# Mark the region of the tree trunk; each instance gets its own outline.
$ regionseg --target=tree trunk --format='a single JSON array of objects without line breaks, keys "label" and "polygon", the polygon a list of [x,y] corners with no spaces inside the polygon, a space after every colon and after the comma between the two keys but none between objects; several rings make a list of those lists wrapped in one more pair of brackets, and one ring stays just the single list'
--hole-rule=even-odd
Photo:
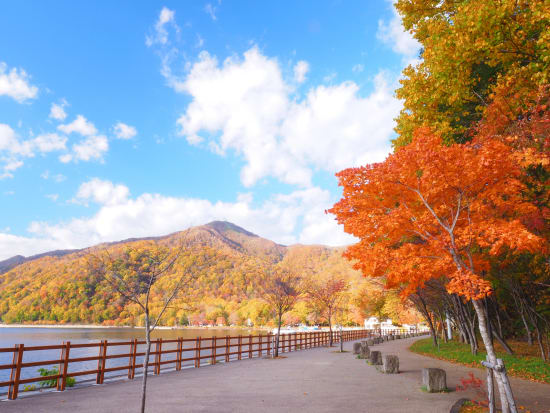
[{"label": "tree trunk", "polygon": [[421,295],[418,292],[416,295],[420,304],[415,303],[417,308],[421,313],[424,317],[429,327],[433,342],[434,347],[439,347],[436,333],[432,318],[430,314],[425,301]]},{"label": "tree trunk", "polygon": [[475,330],[475,325],[471,315],[468,308],[462,303],[461,299],[457,296],[456,298],[457,304],[462,317],[466,332],[468,341],[470,345],[472,354],[476,356],[478,349],[478,343]]},{"label": "tree trunk", "polygon": [[533,344],[532,334],[531,332],[527,322],[524,315],[523,311],[520,311],[521,318],[526,332],[528,343],[531,347]]},{"label": "tree trunk", "polygon": [[503,338],[496,329],[492,321],[490,321],[492,326],[492,332],[494,337],[501,345],[504,349],[509,355],[513,355],[514,353],[513,351]]},{"label": "tree trunk", "polygon": [[[497,359],[493,344],[489,333],[487,320],[483,303],[479,300],[473,300],[472,302],[478,318],[478,324],[480,332],[490,363],[496,366],[497,364]],[[507,374],[505,373],[496,373],[495,376],[500,396],[502,413],[509,413],[510,411],[507,397],[505,391],[504,383],[500,374]]]},{"label": "tree trunk", "polygon": [[547,361],[546,360],[545,350],[543,345],[541,333],[539,328],[538,325],[534,327],[537,334],[537,343],[538,343],[541,354],[541,358],[543,361]]},{"label": "tree trunk", "polygon": [[144,362],[143,370],[142,387],[141,409],[141,413],[145,412],[147,377],[149,364],[149,359],[151,343],[150,336],[150,326],[149,315],[146,311],[145,319],[146,337],[146,346]]},{"label": "tree trunk", "polygon": [[278,328],[275,343],[274,353],[274,357],[277,358],[279,355],[279,349],[280,337],[280,333],[282,321],[282,315],[280,312],[278,315]]},{"label": "tree trunk", "polygon": [[445,343],[449,342],[448,341],[446,331],[446,327],[443,315],[439,312],[438,311],[438,315],[440,320],[442,332],[442,337]]},{"label": "tree trunk", "polygon": [[426,317],[431,334],[434,347],[439,347],[439,345],[437,337],[437,333],[434,326],[431,318],[428,313],[428,315]]},{"label": "tree trunk", "polygon": [[332,347],[333,345],[332,328],[331,321],[332,315],[329,311],[328,319],[329,327],[330,336],[329,334],[329,347]]}]

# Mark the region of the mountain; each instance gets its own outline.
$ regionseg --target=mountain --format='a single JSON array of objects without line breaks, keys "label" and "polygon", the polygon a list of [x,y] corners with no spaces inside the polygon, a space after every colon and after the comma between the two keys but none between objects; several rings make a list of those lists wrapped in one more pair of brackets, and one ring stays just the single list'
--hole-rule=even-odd
[{"label": "mountain", "polygon": [[57,250],[53,251],[47,252],[27,257],[19,255],[9,258],[0,262],[0,275],[23,263],[35,260],[46,256],[53,257],[60,257],[77,251],[79,250]]},{"label": "mountain", "polygon": [[[204,260],[208,265],[193,285],[188,287],[185,299],[178,300],[162,322],[167,325],[204,322],[223,319],[228,323],[239,324],[249,319],[262,324],[269,320],[270,315],[258,292],[267,270],[278,263],[285,262],[301,273],[325,273],[338,274],[348,279],[354,289],[358,289],[366,281],[341,255],[342,248],[300,245],[285,246],[261,237],[229,222],[216,221],[161,237],[137,238],[102,244],[78,250],[65,250],[48,252],[30,257],[15,256],[0,263],[0,319],[6,323],[72,323],[141,324],[140,312],[136,305],[113,293],[104,280],[95,279],[87,272],[86,259],[89,254],[103,249],[111,251],[147,241],[151,241],[173,248],[183,245],[189,253]],[[160,295],[153,295],[153,304],[160,301]],[[311,310],[303,308],[301,317]]]}]

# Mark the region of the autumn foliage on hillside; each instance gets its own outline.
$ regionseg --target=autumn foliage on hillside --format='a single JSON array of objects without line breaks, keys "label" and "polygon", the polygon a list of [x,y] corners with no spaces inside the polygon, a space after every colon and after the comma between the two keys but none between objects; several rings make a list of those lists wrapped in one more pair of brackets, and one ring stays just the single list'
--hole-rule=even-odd
[{"label": "autumn foliage on hillside", "polygon": [[[114,291],[111,285],[87,271],[91,257],[105,251],[115,257],[148,247],[152,241],[173,250],[183,244],[184,250],[168,276],[161,278],[152,292],[151,308],[153,313],[160,311],[163,303],[163,291],[170,291],[177,279],[177,274],[201,262],[201,269],[192,283],[184,288],[161,320],[161,325],[246,325],[249,321],[255,325],[273,325],[274,314],[262,293],[267,282],[266,277],[280,265],[291,267],[302,276],[315,277],[325,274],[336,274],[349,282],[350,288],[346,297],[343,323],[360,325],[368,314],[368,301],[355,299],[360,292],[382,291],[382,287],[364,279],[341,255],[341,250],[318,246],[299,246],[285,247],[242,230],[213,223],[156,240],[136,241],[96,247],[61,257],[46,257],[25,263],[0,276],[0,317],[5,323],[89,323],[109,325],[143,325],[143,318],[139,306]],[[301,300],[282,318],[285,324],[307,323],[311,324],[324,323],[325,319],[308,300]],[[409,307],[388,299],[383,315],[394,316],[397,323],[415,321],[413,313],[402,321],[399,317],[400,310]]]}]

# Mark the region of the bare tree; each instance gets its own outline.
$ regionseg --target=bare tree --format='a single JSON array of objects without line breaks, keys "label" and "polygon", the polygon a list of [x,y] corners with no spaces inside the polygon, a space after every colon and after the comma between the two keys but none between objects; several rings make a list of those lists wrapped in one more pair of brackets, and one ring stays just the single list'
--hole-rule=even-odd
[{"label": "bare tree", "polygon": [[329,344],[332,348],[333,343],[332,330],[332,319],[336,311],[338,310],[341,303],[348,288],[348,283],[342,278],[335,276],[329,276],[329,277],[313,280],[309,284],[307,288],[307,294],[309,298],[320,311],[328,322],[330,334]]},{"label": "bare tree", "polygon": [[[119,294],[125,299],[138,305],[144,315],[145,323],[145,334],[146,346],[143,367],[142,396],[141,401],[141,413],[145,412],[146,391],[151,343],[151,332],[156,328],[170,304],[182,290],[184,286],[189,284],[197,275],[196,258],[191,255],[186,260],[182,260],[183,247],[172,249],[150,242],[127,247],[112,254],[106,249],[96,254],[91,254],[88,261],[88,273],[100,280],[105,280],[115,293]],[[150,304],[153,291],[161,296],[163,303],[160,310],[155,315],[151,314]],[[159,281],[165,277],[170,277],[171,281],[162,283],[168,287],[161,287]],[[182,265],[175,270],[177,263]]]},{"label": "bare tree", "polygon": [[300,284],[300,278],[290,271],[282,268],[276,268],[275,270],[269,271],[266,275],[265,285],[263,289],[263,298],[274,311],[276,316],[277,326],[277,331],[274,349],[274,357],[278,357],[279,351],[280,332],[282,323],[282,318],[285,313],[292,309],[299,298],[301,293]]}]

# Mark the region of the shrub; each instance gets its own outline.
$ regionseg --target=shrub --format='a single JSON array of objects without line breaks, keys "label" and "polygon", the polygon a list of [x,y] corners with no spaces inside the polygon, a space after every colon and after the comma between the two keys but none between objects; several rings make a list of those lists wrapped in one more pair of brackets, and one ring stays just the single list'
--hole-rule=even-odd
[{"label": "shrub", "polygon": [[[51,369],[43,368],[38,369],[39,375],[45,377],[50,376],[54,376],[59,374],[59,370],[57,366],[52,367]],[[49,380],[40,381],[39,383],[40,387],[45,388],[49,388],[57,386],[57,379],[47,379]],[[74,387],[76,380],[72,377],[66,377],[66,387]]]}]

